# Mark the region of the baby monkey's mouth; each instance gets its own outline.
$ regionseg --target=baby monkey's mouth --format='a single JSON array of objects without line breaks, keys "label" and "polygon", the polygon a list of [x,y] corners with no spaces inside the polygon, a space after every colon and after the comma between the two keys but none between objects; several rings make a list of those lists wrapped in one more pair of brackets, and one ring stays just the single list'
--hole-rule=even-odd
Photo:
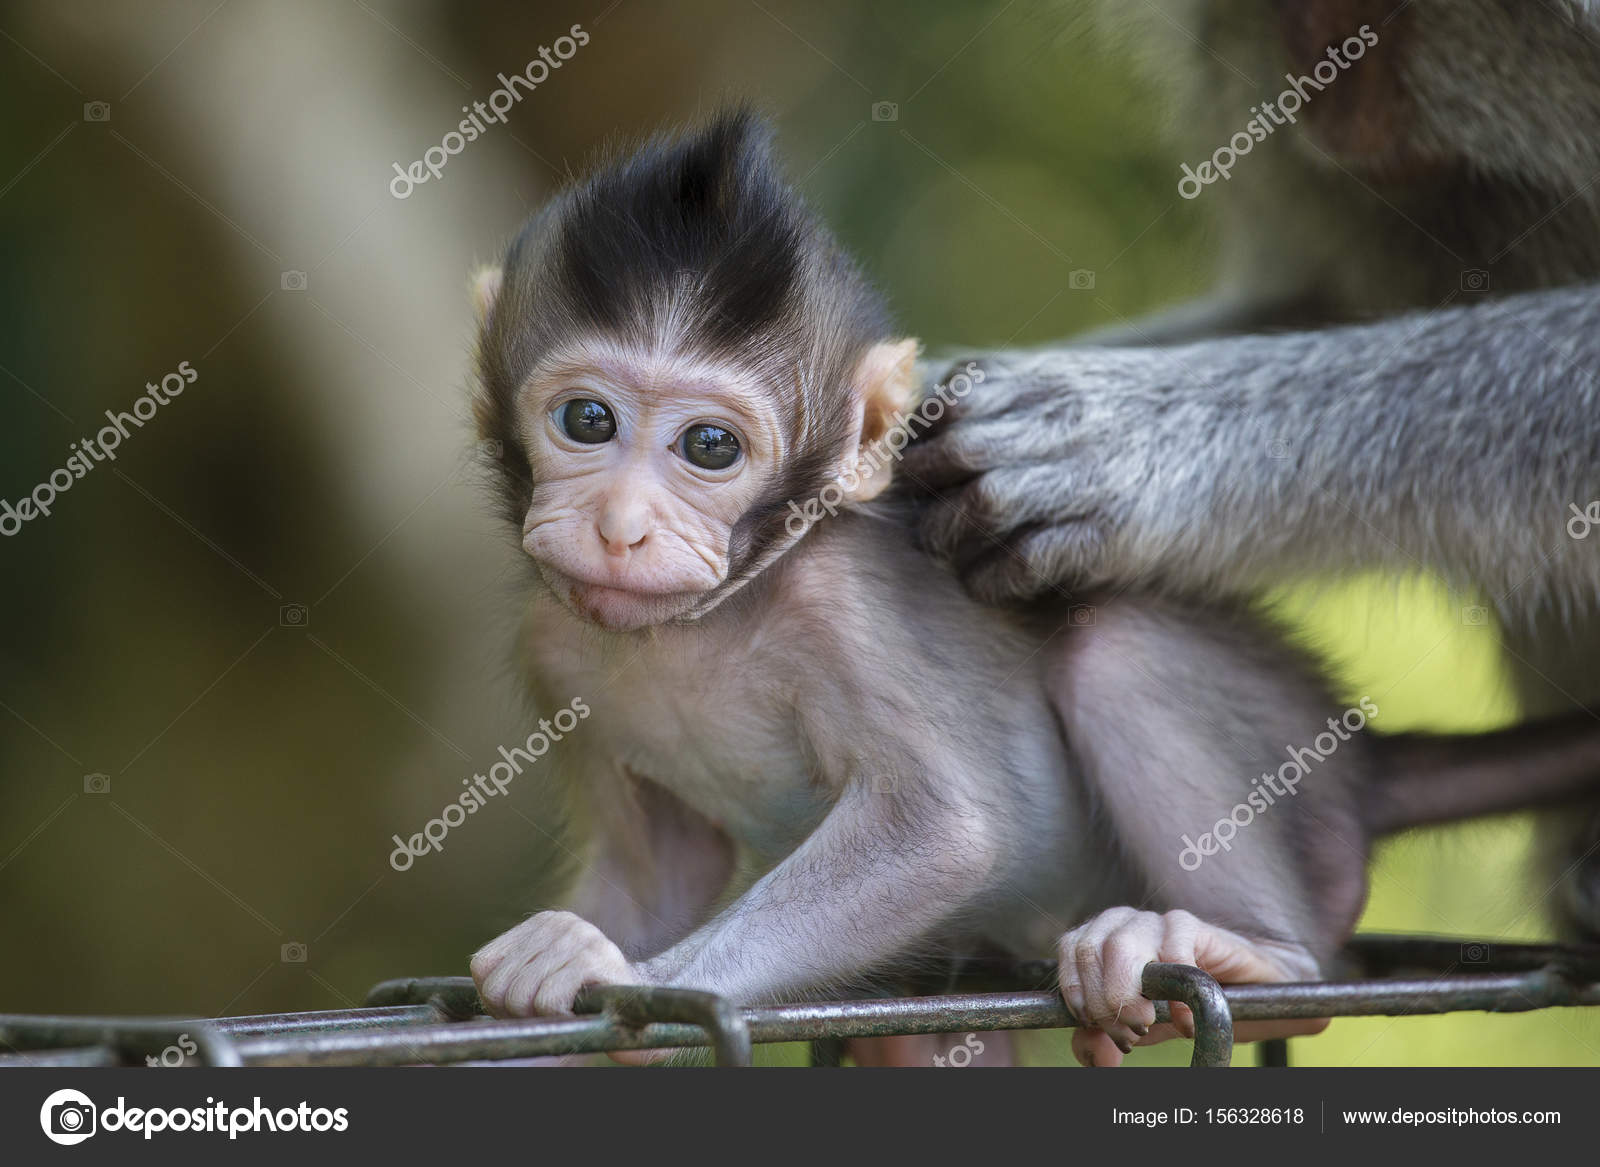
[{"label": "baby monkey's mouth", "polygon": [[621,586],[615,583],[596,581],[566,573],[541,563],[538,568],[546,584],[562,603],[579,618],[610,631],[626,632],[666,623],[692,608],[702,593],[698,591],[669,591]]}]

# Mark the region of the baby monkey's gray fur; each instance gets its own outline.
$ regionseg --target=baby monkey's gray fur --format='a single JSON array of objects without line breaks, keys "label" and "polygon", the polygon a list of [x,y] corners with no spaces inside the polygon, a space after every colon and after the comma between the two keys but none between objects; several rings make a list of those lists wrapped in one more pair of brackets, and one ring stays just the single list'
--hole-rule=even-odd
[{"label": "baby monkey's gray fur", "polygon": [[[482,949],[472,964],[486,1005],[508,1016],[565,1011],[584,983],[629,981],[702,987],[748,1002],[840,989],[906,958],[982,949],[1061,959],[1063,993],[1089,1025],[1074,1038],[1080,1057],[1105,1065],[1150,1031],[1153,1009],[1139,994],[1140,969],[1151,959],[1197,962],[1226,980],[1314,979],[1354,925],[1365,895],[1364,857],[1380,832],[1569,795],[1600,772],[1600,724],[1588,718],[1473,740],[1381,736],[1333,700],[1314,670],[1269,628],[1242,610],[1124,594],[1004,610],[982,606],[915,546],[913,517],[901,499],[860,485],[853,504],[801,533],[777,521],[820,491],[912,401],[908,367],[865,283],[778,175],[760,124],[738,111],[609,163],[534,219],[485,288],[479,419],[501,448],[509,510],[539,571],[520,646],[534,699],[547,710],[581,696],[593,713],[551,756],[587,845],[572,912],[541,912]],[[750,490],[705,558],[721,565],[702,590],[715,604],[627,592],[634,560],[677,537],[662,517],[683,500],[665,492],[643,512],[606,483],[665,480],[683,468],[642,438],[657,413],[722,418],[710,389],[719,372],[749,389],[750,411],[779,419],[782,435],[762,443],[760,421],[747,423],[748,482],[721,469],[693,479],[686,525],[717,511],[729,490]],[[615,415],[611,430],[563,431],[573,397]],[[1232,815],[1241,824],[1223,849],[1199,841]],[[828,297],[861,306],[848,320],[811,311]],[[738,301],[720,296],[715,274],[739,268]],[[748,245],[765,258],[760,273],[726,261]],[[1287,787],[1275,780],[1297,749],[1306,773]],[[616,234],[604,244],[573,238],[578,223]],[[683,381],[654,372],[670,361],[701,372]],[[692,561],[662,560],[661,573],[700,570]]]}]

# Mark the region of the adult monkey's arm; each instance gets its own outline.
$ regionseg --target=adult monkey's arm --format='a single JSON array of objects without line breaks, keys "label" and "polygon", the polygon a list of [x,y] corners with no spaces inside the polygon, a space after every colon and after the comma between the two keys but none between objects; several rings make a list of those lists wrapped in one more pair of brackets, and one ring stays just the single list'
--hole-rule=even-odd
[{"label": "adult monkey's arm", "polygon": [[1431,570],[1486,590],[1511,618],[1541,601],[1591,601],[1600,591],[1600,529],[1583,539],[1600,501],[1600,287],[1582,286],[1322,331],[1217,338],[1167,347],[1068,347],[995,356],[981,362],[987,376],[952,408],[948,425],[907,450],[907,475],[931,493],[922,526],[928,545],[953,559],[971,588],[985,599],[1010,599],[1062,587],[1142,585],[1182,592],[1240,592],[1306,575],[1373,567]]}]

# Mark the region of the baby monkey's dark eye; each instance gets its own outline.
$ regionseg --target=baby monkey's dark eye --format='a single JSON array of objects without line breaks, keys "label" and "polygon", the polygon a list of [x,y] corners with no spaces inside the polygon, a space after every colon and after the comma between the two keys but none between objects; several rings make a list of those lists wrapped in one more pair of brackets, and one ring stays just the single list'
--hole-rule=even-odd
[{"label": "baby monkey's dark eye", "polygon": [[562,406],[557,414],[557,421],[563,432],[574,441],[586,444],[602,444],[614,438],[616,430],[615,420],[608,408],[600,402],[592,399],[575,399]]},{"label": "baby monkey's dark eye", "polygon": [[681,439],[682,454],[692,465],[711,470],[724,469],[734,464],[740,456],[739,440],[735,434],[721,427],[710,424],[697,424],[686,430]]}]

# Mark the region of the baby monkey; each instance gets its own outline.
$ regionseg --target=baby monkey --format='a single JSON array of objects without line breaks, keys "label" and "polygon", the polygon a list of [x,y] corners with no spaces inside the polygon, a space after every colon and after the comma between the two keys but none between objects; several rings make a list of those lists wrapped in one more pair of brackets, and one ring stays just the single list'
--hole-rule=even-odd
[{"label": "baby monkey", "polygon": [[898,961],[975,950],[1058,957],[1079,1060],[1107,1066],[1153,1032],[1154,1006],[1139,993],[1142,966],[1153,960],[1198,964],[1225,982],[1314,979],[1351,930],[1364,900],[1368,845],[1384,831],[1562,797],[1600,771],[1600,736],[1589,719],[1458,741],[1378,735],[1362,727],[1370,707],[1340,711],[1309,664],[1248,612],[1124,596],[1007,610],[980,606],[915,545],[914,518],[891,487],[897,452],[939,399],[920,393],[914,341],[894,338],[883,302],[778,173],[762,122],[741,109],[606,162],[531,218],[497,270],[479,277],[480,433],[499,443],[499,486],[538,578],[520,636],[520,659],[540,709],[583,699],[593,713],[548,756],[587,847],[573,909],[536,914],[475,954],[471,968],[486,1008],[501,1016],[563,1013],[590,983],[643,983],[705,988],[749,1003],[852,988]]}]

